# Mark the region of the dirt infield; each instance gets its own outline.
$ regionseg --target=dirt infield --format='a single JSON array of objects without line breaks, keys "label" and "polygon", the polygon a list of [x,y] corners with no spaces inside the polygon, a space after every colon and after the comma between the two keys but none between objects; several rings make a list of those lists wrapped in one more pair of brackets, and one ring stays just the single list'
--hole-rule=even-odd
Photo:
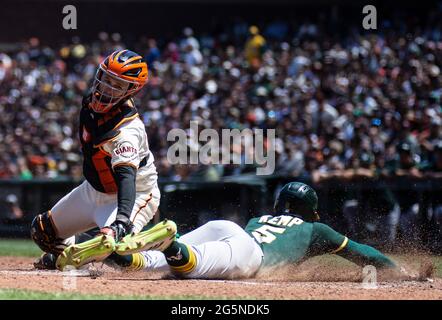
[{"label": "dirt infield", "polygon": [[165,280],[163,274],[155,274],[143,272],[133,273],[128,273],[117,271],[96,263],[92,268],[93,273],[75,277],[76,284],[74,289],[70,284],[73,277],[65,277],[63,273],[55,271],[34,271],[32,265],[33,258],[0,257],[0,288],[32,290],[46,292],[66,292],[70,293],[139,296],[158,298],[213,298],[218,299],[222,298],[295,299],[442,299],[442,278],[427,279],[425,274],[420,281],[405,281],[387,274],[381,274],[376,289],[368,289],[363,287],[361,281],[362,274],[358,268],[351,266],[339,268],[321,265],[316,262],[284,270],[263,272],[254,279],[225,281],[218,280]]}]

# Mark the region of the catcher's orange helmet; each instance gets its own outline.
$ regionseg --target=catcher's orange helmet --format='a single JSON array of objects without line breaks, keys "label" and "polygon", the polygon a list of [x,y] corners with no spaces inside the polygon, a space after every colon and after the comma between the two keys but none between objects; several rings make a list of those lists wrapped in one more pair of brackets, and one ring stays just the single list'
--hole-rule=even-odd
[{"label": "catcher's orange helmet", "polygon": [[129,50],[118,50],[109,55],[98,67],[94,81],[92,93],[92,97],[90,106],[96,113],[103,113],[108,111],[118,103],[139,91],[146,83],[148,78],[148,69],[144,58],[136,53]]}]

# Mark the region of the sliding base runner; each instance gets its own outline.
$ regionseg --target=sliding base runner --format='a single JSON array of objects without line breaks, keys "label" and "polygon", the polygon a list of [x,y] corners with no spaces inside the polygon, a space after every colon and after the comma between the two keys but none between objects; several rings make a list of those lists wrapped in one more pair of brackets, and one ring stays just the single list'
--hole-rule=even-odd
[{"label": "sliding base runner", "polygon": [[381,268],[395,267],[394,262],[374,248],[353,241],[324,224],[317,222],[319,218],[316,210],[318,201],[316,193],[311,187],[302,183],[294,182],[286,185],[281,191],[275,203],[275,216],[269,215],[251,219],[244,230],[235,223],[228,221],[212,221],[172,242],[170,246],[161,251],[146,251],[142,253],[146,270],[168,270],[181,277],[190,278],[228,279],[248,278],[253,276],[263,267],[299,263],[313,256],[325,254],[337,254],[359,265],[371,265]]},{"label": "sliding base runner", "polygon": [[324,224],[316,222],[312,223],[306,222],[299,218],[285,215],[279,216],[272,216],[268,215],[250,220],[245,230],[260,244],[264,254],[264,260],[263,265],[268,266],[290,263],[299,263],[311,257],[324,254],[336,254],[360,265],[373,265],[377,267],[395,267],[394,263],[387,257],[374,248],[367,245],[360,244],[351,240]]}]

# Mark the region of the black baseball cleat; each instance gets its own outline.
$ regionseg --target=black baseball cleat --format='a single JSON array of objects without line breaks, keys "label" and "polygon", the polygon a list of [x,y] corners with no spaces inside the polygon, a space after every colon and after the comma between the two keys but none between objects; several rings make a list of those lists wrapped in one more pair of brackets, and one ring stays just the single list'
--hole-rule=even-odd
[{"label": "black baseball cleat", "polygon": [[44,270],[56,270],[56,262],[57,258],[54,254],[48,253],[43,253],[33,264],[35,269]]}]

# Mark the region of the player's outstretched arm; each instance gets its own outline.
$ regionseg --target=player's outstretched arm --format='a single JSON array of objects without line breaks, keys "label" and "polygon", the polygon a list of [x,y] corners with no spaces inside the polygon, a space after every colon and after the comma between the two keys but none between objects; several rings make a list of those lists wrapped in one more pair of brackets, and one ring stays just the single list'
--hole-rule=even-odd
[{"label": "player's outstretched arm", "polygon": [[369,264],[379,268],[386,267],[392,268],[396,267],[395,263],[389,258],[383,254],[378,250],[370,246],[363,244],[361,244],[351,240],[348,240],[348,244],[341,252],[337,254],[347,259],[360,265],[365,265]]},{"label": "player's outstretched arm", "polygon": [[376,249],[370,246],[358,243],[349,239],[343,235],[337,232],[327,225],[320,223],[314,223],[313,229],[312,240],[311,255],[317,255],[331,253],[336,254],[361,266],[370,265],[381,268],[386,267],[392,268],[396,267],[395,263],[389,258]]}]

